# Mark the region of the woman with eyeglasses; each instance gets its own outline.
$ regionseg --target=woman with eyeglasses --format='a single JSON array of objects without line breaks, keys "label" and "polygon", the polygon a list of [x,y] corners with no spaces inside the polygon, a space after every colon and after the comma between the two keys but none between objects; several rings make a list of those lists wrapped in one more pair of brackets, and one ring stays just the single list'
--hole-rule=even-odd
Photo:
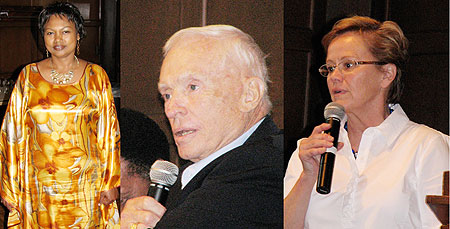
[{"label": "woman with eyeglasses", "polygon": [[119,132],[118,121],[108,76],[102,67],[76,57],[81,39],[85,37],[84,21],[77,7],[69,2],[56,2],[46,7],[39,15],[39,28],[47,51],[47,58],[35,63],[28,64],[20,73],[10,99],[0,133],[0,194],[2,203],[9,209],[8,227],[21,228],[111,228],[119,223],[117,207],[115,200],[119,197],[118,188],[120,183]]},{"label": "woman with eyeglasses", "polygon": [[398,103],[402,87],[402,71],[406,63],[408,42],[402,31],[396,23],[391,21],[380,22],[367,17],[354,16],[340,20],[321,41],[327,54],[326,62],[319,70],[320,74],[327,78],[327,84],[332,101],[344,106],[346,117],[341,122],[339,138],[330,193],[325,195],[317,193],[315,186],[318,176],[320,155],[333,146],[333,137],[323,132],[332,126],[325,123],[315,127],[310,136],[298,141],[298,146],[291,158],[285,176],[284,224],[286,228],[435,228],[441,224],[425,202],[426,195],[442,195],[442,172],[448,169],[449,150],[448,136],[430,128],[410,121]]}]

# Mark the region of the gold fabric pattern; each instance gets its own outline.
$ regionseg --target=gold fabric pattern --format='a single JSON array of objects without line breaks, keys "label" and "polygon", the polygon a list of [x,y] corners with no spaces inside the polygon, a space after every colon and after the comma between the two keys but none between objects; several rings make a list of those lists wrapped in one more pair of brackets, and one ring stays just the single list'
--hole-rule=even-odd
[{"label": "gold fabric pattern", "polygon": [[89,63],[84,70],[84,74],[78,83],[70,85],[55,85],[46,81],[39,73],[37,65],[33,63],[25,67],[20,74],[11,96],[1,129],[0,142],[0,165],[1,177],[0,196],[15,208],[9,214],[8,227],[19,228],[111,228],[119,222],[116,202],[107,206],[100,205],[100,192],[120,186],[119,138],[120,138],[118,122],[109,80],[106,73],[100,66]]}]

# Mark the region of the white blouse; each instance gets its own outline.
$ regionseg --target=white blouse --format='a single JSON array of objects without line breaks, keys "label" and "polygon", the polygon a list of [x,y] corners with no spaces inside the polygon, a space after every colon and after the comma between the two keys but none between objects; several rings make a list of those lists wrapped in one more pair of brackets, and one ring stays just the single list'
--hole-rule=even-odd
[{"label": "white blouse", "polygon": [[[340,130],[339,142],[344,142],[344,147],[336,153],[336,158],[330,195],[323,195],[318,193],[313,189],[305,221],[305,228],[438,228],[441,224],[425,201],[426,195],[442,195],[443,172],[449,169],[449,136],[443,134],[426,126],[411,122],[399,105],[393,105],[394,111],[379,126],[367,128],[363,133],[358,151],[358,157],[355,161],[344,124],[346,120],[343,121]],[[286,197],[298,179],[302,171],[302,167],[297,148],[290,159],[284,180],[284,196]]]}]

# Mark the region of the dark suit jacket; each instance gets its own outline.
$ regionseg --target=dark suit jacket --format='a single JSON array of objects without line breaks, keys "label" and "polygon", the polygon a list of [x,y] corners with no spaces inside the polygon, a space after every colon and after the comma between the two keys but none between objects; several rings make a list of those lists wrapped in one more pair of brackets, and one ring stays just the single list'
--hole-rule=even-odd
[{"label": "dark suit jacket", "polygon": [[171,190],[168,199],[166,212],[157,225],[157,228],[283,228],[283,150],[274,146],[274,136],[278,135],[279,131],[269,115],[261,124],[243,145],[230,151],[213,161],[199,172],[182,190],[178,192],[180,185],[180,178]]}]

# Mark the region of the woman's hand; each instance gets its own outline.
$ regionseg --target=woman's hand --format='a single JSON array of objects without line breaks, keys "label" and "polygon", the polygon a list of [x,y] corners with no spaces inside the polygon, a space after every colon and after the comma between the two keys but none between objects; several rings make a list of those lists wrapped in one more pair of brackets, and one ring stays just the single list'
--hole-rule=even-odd
[{"label": "woman's hand", "polygon": [[[303,166],[303,172],[305,176],[317,177],[320,160],[320,155],[324,153],[327,148],[333,147],[333,137],[328,134],[322,132],[331,128],[331,124],[324,123],[315,127],[311,134],[308,138],[302,140],[298,148],[299,156]],[[343,143],[338,143],[338,150],[342,148]]]},{"label": "woman's hand", "polygon": [[[309,203],[310,202],[311,192],[317,179],[320,160],[320,155],[324,153],[326,149],[333,146],[333,137],[327,134],[323,133],[323,131],[330,129],[332,125],[325,123],[318,126],[316,126],[309,137],[301,140],[298,149],[298,156],[299,156],[303,166],[303,170],[299,178],[287,196],[284,201],[284,228],[304,228],[305,218]],[[343,143],[338,143],[338,150],[343,147]]]},{"label": "woman's hand", "polygon": [[100,203],[104,205],[108,205],[119,198],[119,195],[118,188],[114,188],[109,190],[101,192],[100,197]]},{"label": "woman's hand", "polygon": [[13,207],[13,206],[6,201],[2,198],[0,198],[1,203],[6,207],[7,207],[8,210],[11,211]]}]

